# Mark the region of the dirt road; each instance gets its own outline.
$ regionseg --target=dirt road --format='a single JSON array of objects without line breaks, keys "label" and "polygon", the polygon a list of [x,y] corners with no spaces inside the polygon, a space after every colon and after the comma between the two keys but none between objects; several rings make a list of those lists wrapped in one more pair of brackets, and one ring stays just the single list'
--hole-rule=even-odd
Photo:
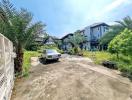
[{"label": "dirt road", "polygon": [[29,77],[20,79],[16,79],[15,86],[11,100],[132,100],[132,82],[125,78],[120,76],[118,72],[99,66],[93,64],[92,61],[87,58],[77,57],[65,56],[59,61],[61,62],[47,64],[47,65],[40,64],[31,68]]}]

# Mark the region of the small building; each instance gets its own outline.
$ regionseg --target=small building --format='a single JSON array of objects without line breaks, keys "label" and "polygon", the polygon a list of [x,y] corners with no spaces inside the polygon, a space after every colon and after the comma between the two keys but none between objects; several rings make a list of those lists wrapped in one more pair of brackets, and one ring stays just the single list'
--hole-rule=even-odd
[{"label": "small building", "polygon": [[71,43],[68,42],[68,39],[74,35],[71,33],[68,34],[61,38],[62,42],[61,50],[62,48],[65,52],[66,51],[72,48],[73,47]]},{"label": "small building", "polygon": [[54,45],[55,44],[55,40],[50,36],[48,37],[43,40],[43,44],[50,45]]},{"label": "small building", "polygon": [[35,42],[36,42],[42,45],[44,40],[44,38],[48,35],[45,33],[40,33],[36,35],[35,38]]}]

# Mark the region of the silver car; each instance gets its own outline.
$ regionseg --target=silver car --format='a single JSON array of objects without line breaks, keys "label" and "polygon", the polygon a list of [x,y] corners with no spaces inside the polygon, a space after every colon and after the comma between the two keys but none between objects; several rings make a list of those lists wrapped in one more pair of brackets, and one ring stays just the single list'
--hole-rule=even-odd
[{"label": "silver car", "polygon": [[43,61],[46,62],[48,60],[54,60],[58,61],[61,56],[61,54],[55,50],[53,49],[45,49],[42,54]]}]

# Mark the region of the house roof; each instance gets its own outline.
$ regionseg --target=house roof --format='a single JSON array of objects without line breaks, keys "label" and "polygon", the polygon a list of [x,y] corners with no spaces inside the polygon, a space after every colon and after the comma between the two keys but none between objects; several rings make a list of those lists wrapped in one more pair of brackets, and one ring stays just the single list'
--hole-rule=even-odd
[{"label": "house roof", "polygon": [[[92,28],[100,26],[109,26],[109,25],[103,22],[99,22],[101,23],[95,23],[91,25],[86,27],[87,29],[87,27]],[[66,35],[61,38],[61,40],[65,39],[66,38],[70,35],[73,36],[73,33],[70,33]],[[83,30],[77,30],[76,32],[84,33],[85,29],[81,29]]]},{"label": "house roof", "polygon": [[76,32],[82,33],[86,30],[83,29],[81,30],[77,30]]},{"label": "house roof", "polygon": [[73,33],[70,33],[61,38],[61,40],[67,38],[69,36],[73,36]]},{"label": "house roof", "polygon": [[41,37],[36,37],[35,40],[37,42],[43,42],[43,38]]},{"label": "house roof", "polygon": [[103,25],[101,26],[110,26],[107,24],[102,22],[100,23],[95,23],[89,26],[92,28],[95,27]]},{"label": "house roof", "polygon": [[52,37],[50,35],[49,37],[44,39],[43,42],[43,43],[52,42],[54,41]]}]

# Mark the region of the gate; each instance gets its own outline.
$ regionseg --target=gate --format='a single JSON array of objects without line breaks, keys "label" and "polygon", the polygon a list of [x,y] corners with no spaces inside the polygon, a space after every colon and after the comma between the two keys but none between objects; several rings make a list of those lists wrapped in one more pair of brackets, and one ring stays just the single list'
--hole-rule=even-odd
[{"label": "gate", "polygon": [[10,100],[11,95],[14,83],[14,62],[13,53],[14,55],[13,50],[13,45],[11,41],[1,34],[0,35],[0,100]]}]

